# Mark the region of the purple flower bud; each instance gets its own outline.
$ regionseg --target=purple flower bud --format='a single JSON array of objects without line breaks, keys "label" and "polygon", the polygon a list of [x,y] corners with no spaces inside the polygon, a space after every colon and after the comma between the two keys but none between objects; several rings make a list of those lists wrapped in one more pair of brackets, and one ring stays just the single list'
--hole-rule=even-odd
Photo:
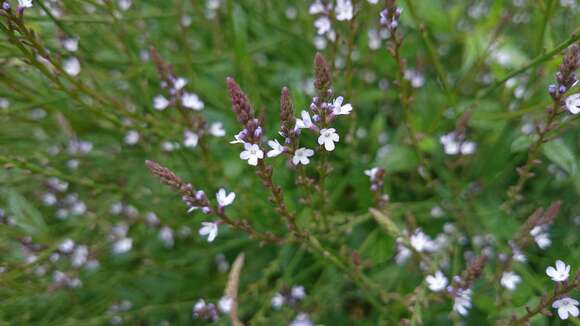
[{"label": "purple flower bud", "polygon": [[310,109],[311,111],[315,111],[317,108],[316,104],[312,103],[310,105]]},{"label": "purple flower bud", "polygon": [[557,87],[556,85],[552,84],[551,83],[548,87],[548,92],[553,95],[554,94],[556,93]]},{"label": "purple flower bud", "polygon": [[202,207],[202,212],[206,214],[209,214],[211,212],[211,208],[206,206],[204,207]]},{"label": "purple flower bud", "polygon": [[7,2],[3,2],[2,6],[4,10],[9,11],[11,8],[9,3]]},{"label": "purple flower bud", "polygon": [[258,138],[261,137],[262,133],[262,129],[259,125],[259,128],[258,126],[254,132],[254,137]]},{"label": "purple flower bud", "polygon": [[204,199],[205,198],[205,194],[203,190],[198,190],[195,195],[196,199],[200,201]]},{"label": "purple flower bud", "polygon": [[559,87],[559,93],[561,94],[565,93],[567,89],[566,90],[566,86],[562,85]]},{"label": "purple flower bud", "polygon": [[391,29],[396,29],[398,26],[398,22],[395,20],[393,20],[390,25]]},{"label": "purple flower bud", "polygon": [[320,116],[318,115],[314,115],[312,118],[313,121],[316,122],[320,121]]},{"label": "purple flower bud", "polygon": [[288,137],[286,138],[285,139],[285,144],[290,145],[292,143],[292,139]]}]

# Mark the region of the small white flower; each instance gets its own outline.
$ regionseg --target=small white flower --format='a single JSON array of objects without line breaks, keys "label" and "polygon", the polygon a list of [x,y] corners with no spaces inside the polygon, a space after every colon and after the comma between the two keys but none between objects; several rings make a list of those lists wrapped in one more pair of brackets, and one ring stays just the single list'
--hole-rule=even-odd
[{"label": "small white flower", "polygon": [[284,146],[281,145],[278,141],[279,140],[269,140],[268,143],[268,145],[273,149],[267,152],[267,157],[275,157],[279,155],[284,152]]},{"label": "small white flower", "polygon": [[555,264],[556,268],[549,266],[546,270],[546,274],[555,282],[562,282],[567,280],[569,276],[569,274],[571,267],[570,265],[566,265],[563,261],[559,260],[557,260]]},{"label": "small white flower", "polygon": [[310,163],[309,157],[313,156],[315,152],[311,149],[305,148],[303,147],[296,150],[292,159],[292,163],[295,165],[301,164],[306,165]]},{"label": "small white flower", "polygon": [[365,176],[366,175],[370,177],[369,178],[371,181],[375,179],[376,176],[380,169],[378,167],[374,167],[372,168],[364,171]]},{"label": "small white flower", "polygon": [[122,238],[114,243],[113,246],[113,253],[118,254],[126,253],[132,249],[132,239],[130,238]]},{"label": "small white flower", "polygon": [[242,143],[240,144],[246,143],[241,139],[241,135],[243,132],[242,130],[241,132],[235,135],[234,136],[234,140],[229,142],[231,143],[229,144],[233,144]]},{"label": "small white flower", "polygon": [[417,229],[414,234],[410,236],[410,242],[413,247],[417,252],[421,252],[430,250],[433,246],[433,243],[431,239],[424,233],[419,229]]},{"label": "small white flower", "polygon": [[578,317],[579,315],[579,307],[578,309],[579,302],[573,298],[565,297],[564,298],[554,301],[552,305],[553,308],[558,309],[558,314],[561,319],[564,320],[568,319],[569,316]]},{"label": "small white flower", "polygon": [[184,138],[183,145],[188,148],[194,148],[198,145],[199,137],[196,133],[186,130],[184,133]]},{"label": "small white flower", "polygon": [[471,307],[471,290],[469,289],[464,290],[460,289],[459,289],[456,294],[455,300],[454,301],[453,310],[460,314],[460,315],[465,316],[468,314],[468,311]]},{"label": "small white flower", "polygon": [[309,14],[314,15],[322,13],[325,9],[324,5],[319,1],[321,0],[316,0],[316,1],[312,3],[309,7]]},{"label": "small white flower", "polygon": [[260,149],[259,145],[255,144],[248,143],[244,143],[244,149],[245,150],[240,153],[240,158],[243,160],[247,160],[249,165],[255,166],[258,164],[258,160],[264,158],[264,154],[262,150]]},{"label": "small white flower", "polygon": [[349,103],[343,105],[344,98],[341,95],[334,100],[332,104],[333,112],[336,115],[349,115],[353,109],[351,104]]},{"label": "small white flower", "polygon": [[446,287],[448,283],[448,279],[445,277],[441,271],[437,271],[433,277],[433,275],[429,275],[426,277],[426,281],[430,290],[434,292],[438,292],[442,290]]},{"label": "small white flower", "polygon": [[569,112],[573,114],[577,114],[580,113],[580,93],[578,93],[567,97],[565,101],[566,107]]},{"label": "small white flower", "polygon": [[64,253],[68,253],[72,252],[75,246],[75,242],[71,239],[65,239],[58,247],[60,251]]},{"label": "small white flower", "polygon": [[182,77],[178,78],[174,81],[174,89],[176,90],[180,90],[184,87],[185,87],[188,82],[185,78],[180,78]]},{"label": "small white flower", "polygon": [[340,21],[349,20],[353,18],[354,9],[351,1],[349,0],[337,0],[335,10],[336,15],[336,19]]},{"label": "small white flower", "polygon": [[318,138],[318,144],[320,145],[324,145],[325,149],[328,151],[332,151],[336,148],[334,143],[339,141],[340,136],[336,133],[336,129],[332,128],[328,128],[328,129],[325,128],[320,130],[320,135]]},{"label": "small white flower", "polygon": [[313,125],[311,118],[308,112],[303,110],[301,113],[301,119],[296,119],[296,129],[304,129],[311,128]]},{"label": "small white flower", "polygon": [[166,109],[169,105],[169,100],[164,97],[163,95],[159,95],[155,97],[154,96],[153,103],[154,109],[161,111]]},{"label": "small white flower", "polygon": [[211,242],[217,237],[218,233],[218,223],[216,222],[202,222],[202,226],[199,230],[198,232],[200,236],[207,236],[207,242]]},{"label": "small white flower", "polygon": [[62,44],[65,50],[69,51],[70,52],[74,52],[78,50],[78,47],[79,39],[74,37],[67,37],[62,40]]},{"label": "small white flower", "polygon": [[515,290],[517,286],[521,281],[521,277],[516,274],[515,273],[510,271],[511,272],[504,272],[502,275],[500,282],[503,287],[511,291]]},{"label": "small white flower", "polygon": [[121,10],[124,11],[128,10],[131,6],[132,4],[132,0],[117,0],[118,5]]},{"label": "small white flower", "polygon": [[477,147],[476,142],[466,141],[462,143],[460,147],[460,150],[463,155],[470,155],[474,153]]},{"label": "small white flower", "polygon": [[19,7],[24,8],[31,8],[33,6],[32,1],[33,0],[18,0],[18,3]]},{"label": "small white flower", "polygon": [[317,35],[321,35],[325,34],[331,30],[331,23],[329,18],[325,16],[321,16],[315,20],[314,25],[317,30]]},{"label": "small white flower", "polygon": [[398,242],[397,245],[397,253],[395,257],[395,260],[398,265],[401,265],[405,263],[412,254],[412,252],[410,249]]},{"label": "small white flower", "polygon": [[530,235],[534,238],[534,240],[541,249],[545,249],[551,245],[551,240],[550,240],[548,232],[546,232],[545,228],[541,226],[536,226],[530,231]]},{"label": "small white flower", "polygon": [[80,61],[75,57],[71,57],[63,61],[63,68],[66,73],[71,76],[76,76],[80,73],[81,69]]},{"label": "small white flower", "polygon": [[185,93],[182,97],[182,103],[184,107],[192,109],[198,111],[202,110],[204,108],[204,104],[195,93]]},{"label": "small white flower", "polygon": [[233,300],[232,298],[228,296],[223,296],[218,302],[218,307],[221,312],[225,314],[228,314],[231,310],[233,304]]},{"label": "small white flower", "polygon": [[369,0],[367,1],[371,4],[377,4],[378,2],[378,0]]},{"label": "small white flower", "polygon": [[220,188],[216,195],[217,200],[220,207],[224,207],[229,205],[233,203],[235,199],[236,195],[234,192],[227,194],[226,190],[224,188]]},{"label": "small white flower", "polygon": [[169,248],[173,247],[174,243],[174,233],[173,231],[170,227],[164,226],[160,229],[159,236],[158,235],[159,239],[163,242],[164,246]]},{"label": "small white flower", "polygon": [[226,132],[224,128],[223,127],[223,123],[219,122],[215,122],[210,125],[209,133],[214,136],[217,137],[221,137],[225,136]]},{"label": "small white flower", "polygon": [[443,216],[445,213],[443,209],[439,206],[433,206],[430,212],[431,216],[435,218],[439,218]]},{"label": "small white flower", "polygon": [[139,132],[132,130],[126,133],[124,140],[125,144],[129,145],[133,145],[137,144],[140,138]]},{"label": "small white flower", "polygon": [[282,306],[285,302],[285,298],[282,294],[278,293],[277,293],[272,297],[271,301],[271,305],[274,309],[278,309],[282,307]]},{"label": "small white flower", "polygon": [[291,290],[291,295],[294,299],[298,300],[302,300],[307,295],[303,286],[293,286]]},{"label": "small white flower", "polygon": [[295,318],[289,325],[290,326],[314,326],[314,323],[310,320],[308,315],[304,313],[299,313]]}]

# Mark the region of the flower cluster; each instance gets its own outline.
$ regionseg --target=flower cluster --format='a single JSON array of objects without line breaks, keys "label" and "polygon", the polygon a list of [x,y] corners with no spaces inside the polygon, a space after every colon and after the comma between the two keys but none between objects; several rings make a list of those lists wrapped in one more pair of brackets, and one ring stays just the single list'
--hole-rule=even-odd
[{"label": "flower cluster", "polygon": [[317,36],[315,39],[315,44],[318,50],[325,49],[328,41],[333,42],[336,40],[336,32],[333,28],[332,23],[333,18],[339,21],[348,21],[352,20],[355,14],[355,9],[351,0],[337,0],[335,5],[333,5],[333,1],[315,0],[309,7],[308,13],[317,17],[314,22],[314,26],[316,29]]},{"label": "flower cluster", "polygon": [[470,155],[474,153],[478,145],[474,142],[465,140],[459,135],[455,132],[451,132],[440,137],[440,142],[444,148],[444,152],[449,155],[459,155],[457,154],[466,155]]},{"label": "flower cluster", "polygon": [[384,27],[389,31],[391,35],[395,34],[399,26],[399,22],[400,16],[402,12],[402,8],[396,6],[396,0],[386,0],[386,8],[381,11],[380,16],[380,24]]},{"label": "flower cluster", "polygon": [[577,80],[575,72],[580,66],[580,47],[576,44],[572,44],[568,49],[559,68],[559,70],[556,74],[556,84],[549,85],[548,89],[551,96],[555,99],[559,99],[572,87],[577,83]]},{"label": "flower cluster", "polygon": [[271,306],[275,309],[279,309],[285,304],[292,306],[296,305],[303,300],[306,296],[306,292],[303,286],[298,285],[290,287],[285,287],[279,292],[275,294],[271,299]]}]

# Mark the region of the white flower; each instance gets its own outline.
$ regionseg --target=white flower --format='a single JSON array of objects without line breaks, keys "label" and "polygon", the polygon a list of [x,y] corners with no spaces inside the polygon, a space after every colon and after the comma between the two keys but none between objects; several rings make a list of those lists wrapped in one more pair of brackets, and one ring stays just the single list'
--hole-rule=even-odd
[{"label": "white flower", "polygon": [[132,249],[132,239],[130,238],[122,238],[114,243],[113,246],[113,253],[118,254],[126,253]]},{"label": "white flower", "polygon": [[371,4],[377,4],[378,2],[378,0],[369,0],[367,1]]},{"label": "white flower", "polygon": [[306,165],[310,163],[309,157],[313,156],[315,152],[311,149],[305,148],[303,147],[296,150],[292,159],[292,163],[295,165],[301,164]]},{"label": "white flower", "polygon": [[202,222],[202,226],[199,230],[198,232],[200,236],[207,236],[207,242],[211,242],[217,237],[218,233],[218,226],[219,226],[217,222]]},{"label": "white flower", "polygon": [[462,143],[460,147],[460,150],[463,155],[470,155],[474,153],[477,147],[476,143],[470,141],[466,141]]},{"label": "white flower", "polygon": [[178,78],[174,81],[174,89],[176,90],[180,90],[184,87],[185,87],[188,82],[185,78],[180,78],[182,77]]},{"label": "white flower", "polygon": [[58,247],[61,252],[66,253],[71,253],[75,246],[75,242],[71,239],[66,239]]},{"label": "white flower", "polygon": [[544,227],[540,226],[535,226],[530,232],[530,234],[534,239],[537,244],[541,249],[545,249],[551,245],[551,240],[550,240],[548,232],[546,232]]},{"label": "white flower", "polygon": [[62,44],[65,50],[69,51],[70,52],[74,52],[78,50],[78,46],[79,40],[78,38],[71,37],[67,37],[62,40]]},{"label": "white flower", "polygon": [[574,94],[566,98],[565,102],[567,110],[572,114],[576,114],[580,113],[580,93],[576,94]]},{"label": "white flower", "polygon": [[324,5],[319,1],[321,0],[317,0],[309,6],[309,14],[314,15],[322,13],[325,9]]},{"label": "white flower", "polygon": [[558,309],[558,314],[561,319],[564,320],[568,319],[569,316],[578,317],[579,315],[579,310],[578,308],[579,302],[573,298],[565,297],[564,298],[554,301],[552,305],[553,308]]},{"label": "white flower", "polygon": [[183,145],[188,148],[195,148],[197,145],[199,140],[199,136],[195,133],[187,130],[184,133],[184,138]]},{"label": "white flower", "polygon": [[280,293],[276,293],[272,298],[271,301],[271,305],[274,309],[278,309],[281,308],[285,301],[285,297],[281,294]]},{"label": "white flower", "polygon": [[131,7],[132,3],[132,1],[130,0],[117,0],[117,3],[119,7],[122,11],[126,11],[127,10]]},{"label": "white flower", "polygon": [[244,143],[244,148],[245,150],[240,153],[240,158],[243,160],[247,160],[249,165],[255,166],[258,164],[258,160],[264,158],[264,154],[262,150],[260,149],[259,145],[255,144],[248,143]]},{"label": "white flower", "polygon": [[291,295],[294,299],[298,300],[302,300],[307,295],[303,286],[293,286],[291,290]]},{"label": "white flower", "polygon": [[349,103],[343,105],[344,98],[341,95],[334,100],[332,104],[333,112],[336,115],[349,115],[352,110],[353,109],[351,104]]},{"label": "white flower", "polygon": [[469,289],[464,290],[460,289],[459,289],[456,294],[455,300],[454,301],[453,310],[463,316],[467,315],[468,311],[471,307],[471,290]]},{"label": "white flower", "polygon": [[169,105],[169,100],[167,100],[163,95],[159,95],[155,97],[154,96],[153,103],[154,109],[161,111],[166,109]]},{"label": "white flower", "polygon": [[320,135],[318,138],[318,144],[320,145],[324,145],[325,149],[328,151],[332,151],[336,148],[334,143],[339,141],[339,136],[336,132],[336,129],[332,128],[328,128],[328,129],[325,128],[320,130]]},{"label": "white flower", "polygon": [[241,136],[243,132],[242,130],[241,132],[235,135],[234,136],[234,140],[229,142],[231,143],[229,144],[245,143],[241,138]]},{"label": "white flower", "polygon": [[419,229],[418,228],[412,236],[411,234],[410,240],[411,244],[416,251],[419,252],[428,251],[433,248],[433,243],[431,239],[424,233]]},{"label": "white flower", "polygon": [[369,178],[371,181],[375,179],[376,176],[380,169],[378,167],[374,167],[372,168],[364,171],[365,176],[366,175],[370,177]]},{"label": "white flower", "polygon": [[138,132],[133,130],[130,131],[126,133],[128,134],[125,135],[124,142],[128,145],[133,145],[137,144],[140,138],[140,136]]},{"label": "white flower", "polygon": [[354,11],[353,6],[350,0],[337,0],[335,10],[336,15],[336,19],[340,21],[349,20],[353,19],[353,15]]},{"label": "white flower", "polygon": [[273,149],[267,152],[267,157],[275,157],[279,155],[284,152],[284,146],[281,145],[278,141],[279,140],[269,140],[268,143],[268,145]]},{"label": "white flower", "polygon": [[315,20],[314,25],[317,30],[317,35],[321,35],[325,34],[331,30],[331,23],[328,17],[324,16],[321,16]]},{"label": "white flower", "polygon": [[232,192],[228,194],[224,188],[221,188],[216,194],[216,196],[218,203],[220,207],[224,207],[229,205],[233,203],[236,196],[237,195],[233,192]]},{"label": "white flower", "polygon": [[447,134],[440,137],[440,142],[444,147],[444,152],[449,155],[455,155],[459,154],[466,155],[470,155],[474,153],[478,145],[474,142],[468,141],[461,141],[457,136],[455,132],[452,132]]},{"label": "white flower", "polygon": [[521,277],[516,274],[515,273],[510,271],[511,272],[504,272],[502,275],[500,282],[502,286],[511,291],[513,291],[521,281]]},{"label": "white flower", "polygon": [[397,253],[395,257],[395,260],[398,265],[401,265],[405,263],[412,254],[411,250],[405,246],[399,243],[397,243]]},{"label": "white flower", "polygon": [[556,268],[550,266],[546,269],[546,273],[553,281],[558,282],[566,281],[568,279],[571,266],[570,265],[566,265],[563,261],[557,259],[556,264]]},{"label": "white flower", "polygon": [[435,218],[439,218],[443,216],[445,213],[443,209],[439,206],[433,206],[430,212],[431,216]]},{"label": "white flower", "polygon": [[437,271],[433,277],[433,275],[429,275],[426,277],[426,281],[428,284],[429,289],[434,292],[438,292],[442,290],[446,287],[448,283],[448,279],[445,277],[441,271]]},{"label": "white flower", "polygon": [[301,113],[301,119],[296,119],[296,129],[304,129],[311,128],[313,124],[310,116],[308,112],[303,110]]},{"label": "white flower", "polygon": [[185,93],[182,97],[182,103],[184,107],[192,109],[198,111],[202,110],[204,108],[204,104],[199,98],[196,94],[190,93]]},{"label": "white flower", "polygon": [[33,0],[18,0],[18,3],[19,7],[24,8],[31,8],[33,6],[32,1]]},{"label": "white flower", "polygon": [[227,314],[230,312],[233,304],[233,300],[232,298],[228,296],[223,296],[218,302],[218,308],[222,313]]},{"label": "white flower", "polygon": [[71,76],[77,76],[80,72],[81,69],[80,62],[76,57],[71,57],[63,61],[63,68],[66,73]]},{"label": "white flower", "polygon": [[312,321],[309,319],[308,315],[304,313],[301,313],[296,316],[296,318],[288,325],[291,326],[312,326],[314,325]]},{"label": "white flower", "polygon": [[226,132],[224,128],[223,129],[223,124],[220,122],[215,122],[210,125],[209,133],[214,136],[217,137],[221,137],[225,136]]}]

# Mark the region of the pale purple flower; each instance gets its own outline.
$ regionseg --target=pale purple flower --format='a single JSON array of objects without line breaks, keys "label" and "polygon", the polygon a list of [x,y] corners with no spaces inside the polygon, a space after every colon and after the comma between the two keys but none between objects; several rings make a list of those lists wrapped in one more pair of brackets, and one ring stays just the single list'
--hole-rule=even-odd
[{"label": "pale purple flower", "polygon": [[224,188],[220,188],[216,195],[217,200],[220,207],[224,207],[229,205],[233,203],[235,199],[236,195],[234,192],[227,194],[226,190]]},{"label": "pale purple flower", "polygon": [[247,160],[249,165],[255,166],[258,164],[258,160],[264,158],[264,154],[262,150],[260,149],[259,145],[255,144],[248,143],[244,143],[244,149],[245,150],[240,153],[240,158],[243,160]]},{"label": "pale purple flower", "polygon": [[161,111],[166,109],[169,105],[169,100],[167,100],[163,95],[159,95],[153,98],[153,105],[154,109]]},{"label": "pale purple flower", "polygon": [[579,307],[578,309],[579,302],[573,298],[565,297],[564,298],[557,300],[553,302],[552,307],[558,310],[558,314],[561,319],[564,320],[568,319],[569,316],[578,317],[579,315]]},{"label": "pale purple flower", "polygon": [[309,157],[313,156],[315,152],[311,149],[305,148],[303,147],[296,150],[292,159],[292,163],[295,165],[301,164],[306,165],[310,163]]},{"label": "pale purple flower", "polygon": [[296,128],[299,129],[307,129],[312,127],[313,125],[312,120],[309,113],[308,112],[303,110],[301,113],[301,118],[296,119]]},{"label": "pale purple flower", "polygon": [[504,272],[502,275],[500,282],[503,287],[511,291],[515,290],[517,286],[521,281],[521,277],[514,273],[514,272],[508,271],[510,272]]},{"label": "pale purple flower", "polygon": [[202,110],[204,108],[204,104],[195,93],[185,93],[182,98],[182,103],[184,107],[198,111]]},{"label": "pale purple flower", "polygon": [[207,241],[210,242],[214,241],[218,234],[218,232],[219,226],[217,222],[202,222],[202,226],[199,230],[198,232],[200,236],[207,236]]},{"label": "pale purple flower", "polygon": [[335,99],[334,100],[332,104],[333,112],[336,115],[349,115],[353,109],[351,104],[349,103],[343,105],[344,99],[341,95]]},{"label": "pale purple flower", "polygon": [[574,94],[567,97],[565,101],[565,104],[568,111],[574,115],[580,113],[580,93],[576,94]]},{"label": "pale purple flower", "polygon": [[568,279],[571,267],[570,265],[566,265],[563,261],[557,259],[556,264],[555,263],[556,268],[549,266],[546,270],[546,274],[555,282],[562,282],[567,280]]},{"label": "pale purple flower", "polygon": [[275,157],[279,155],[284,152],[284,146],[279,143],[278,140],[270,140],[269,139],[268,144],[272,149],[271,150],[267,152],[267,157]]},{"label": "pale purple flower", "polygon": [[329,128],[327,129],[321,129],[320,131],[320,135],[318,138],[318,144],[320,145],[324,145],[325,149],[328,151],[332,151],[336,148],[334,143],[339,141],[339,136],[336,132],[336,128]]},{"label": "pale purple flower", "polygon": [[434,275],[429,275],[426,277],[426,281],[430,290],[434,292],[438,292],[442,290],[446,287],[448,283],[448,279],[445,277],[441,271],[437,271]]}]

